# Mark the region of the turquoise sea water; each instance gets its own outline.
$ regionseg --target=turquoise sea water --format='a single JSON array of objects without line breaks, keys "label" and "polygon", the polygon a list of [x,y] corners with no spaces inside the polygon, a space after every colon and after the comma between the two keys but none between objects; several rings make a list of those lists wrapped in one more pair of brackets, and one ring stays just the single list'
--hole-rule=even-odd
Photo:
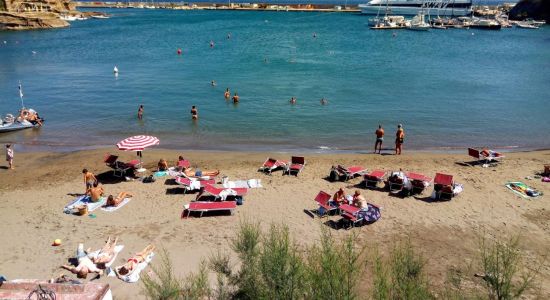
[{"label": "turquoise sea water", "polygon": [[[26,106],[36,109],[47,120],[44,128],[0,135],[0,142],[15,142],[23,145],[18,149],[76,149],[114,144],[127,136],[144,133],[159,136],[162,147],[183,149],[238,150],[317,150],[329,147],[327,151],[371,149],[374,143],[374,131],[380,122],[387,130],[386,146],[391,146],[396,125],[402,123],[406,131],[405,149],[460,149],[468,146],[515,147],[526,149],[550,147],[550,25],[537,30],[505,29],[498,31],[460,30],[433,30],[429,32],[397,31],[373,31],[366,26],[368,17],[359,14],[278,12],[142,10],[107,10],[115,16],[111,19],[74,22],[68,29],[15,32],[0,32],[0,114],[13,113],[19,108],[17,85],[22,80]],[[238,92],[242,101],[237,106],[225,101],[222,94],[226,87]],[[192,122],[189,112],[192,105],[198,105],[200,121]],[[145,105],[144,122],[136,120],[138,104]],[[293,96],[298,97],[297,105],[291,106],[288,101]],[[121,72],[117,79],[112,71],[116,64]],[[319,101],[324,96],[330,103],[323,107]],[[177,48],[183,49],[183,56],[176,55]],[[209,40],[215,41],[215,48],[209,48]],[[216,88],[210,85],[211,80],[218,82]]]}]

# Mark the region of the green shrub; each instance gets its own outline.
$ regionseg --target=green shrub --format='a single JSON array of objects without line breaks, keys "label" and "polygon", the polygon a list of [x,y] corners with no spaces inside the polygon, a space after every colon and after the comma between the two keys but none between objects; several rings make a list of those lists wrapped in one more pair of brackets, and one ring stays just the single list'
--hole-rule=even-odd
[{"label": "green shrub", "polygon": [[165,249],[162,249],[158,255],[160,262],[151,264],[152,276],[145,272],[141,275],[141,281],[145,294],[148,299],[161,300],[165,300],[180,299],[182,291],[182,287],[181,283],[174,274],[172,262],[171,261],[169,255]]}]

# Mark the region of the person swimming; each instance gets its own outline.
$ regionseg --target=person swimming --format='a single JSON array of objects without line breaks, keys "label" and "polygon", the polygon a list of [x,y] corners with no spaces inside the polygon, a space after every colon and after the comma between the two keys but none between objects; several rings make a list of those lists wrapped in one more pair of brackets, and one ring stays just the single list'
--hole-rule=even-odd
[{"label": "person swimming", "polygon": [[297,99],[294,97],[293,96],[290,100],[290,104],[296,104]]},{"label": "person swimming", "polygon": [[192,108],[190,112],[192,116],[193,121],[194,120],[197,120],[198,118],[198,111],[196,107],[197,106],[192,106]]},{"label": "person swimming", "polygon": [[211,39],[210,44],[210,48],[214,48],[214,44],[215,45],[213,41]]},{"label": "person swimming", "polygon": [[239,97],[237,93],[235,92],[233,97],[232,98],[232,99],[234,103],[238,103],[239,101]]},{"label": "person swimming", "polygon": [[144,107],[143,105],[140,105],[138,109],[138,111],[137,116],[139,120],[142,120],[143,117]]},{"label": "person swimming", "polygon": [[217,85],[215,81],[213,79],[211,82],[211,86],[216,86]]},{"label": "person swimming", "polygon": [[328,104],[328,100],[327,100],[324,98],[323,97],[320,101],[321,105],[324,105]]},{"label": "person swimming", "polygon": [[226,88],[226,91],[224,93],[224,97],[226,100],[230,98],[230,92],[229,88]]}]

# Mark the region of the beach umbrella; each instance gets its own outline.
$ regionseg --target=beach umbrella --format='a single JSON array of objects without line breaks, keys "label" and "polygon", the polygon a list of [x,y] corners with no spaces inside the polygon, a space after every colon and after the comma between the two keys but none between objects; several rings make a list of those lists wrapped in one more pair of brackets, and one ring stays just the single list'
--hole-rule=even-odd
[{"label": "beach umbrella", "polygon": [[[157,137],[144,135],[140,135],[129,137],[117,143],[118,150],[129,151],[138,151],[138,155],[140,156],[140,166],[141,164],[141,153],[145,148],[150,146],[159,145],[160,141]],[[141,167],[138,171],[139,172],[145,171]]]}]

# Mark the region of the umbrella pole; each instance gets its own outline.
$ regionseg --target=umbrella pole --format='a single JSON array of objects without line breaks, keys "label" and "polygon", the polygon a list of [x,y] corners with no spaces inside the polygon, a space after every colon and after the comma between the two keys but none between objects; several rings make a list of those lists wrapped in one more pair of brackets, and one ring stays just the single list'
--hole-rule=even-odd
[{"label": "umbrella pole", "polygon": [[147,170],[143,167],[142,162],[142,152],[140,151],[138,151],[138,155],[140,158],[140,168],[138,169],[137,170],[138,173],[141,173],[146,171]]}]

